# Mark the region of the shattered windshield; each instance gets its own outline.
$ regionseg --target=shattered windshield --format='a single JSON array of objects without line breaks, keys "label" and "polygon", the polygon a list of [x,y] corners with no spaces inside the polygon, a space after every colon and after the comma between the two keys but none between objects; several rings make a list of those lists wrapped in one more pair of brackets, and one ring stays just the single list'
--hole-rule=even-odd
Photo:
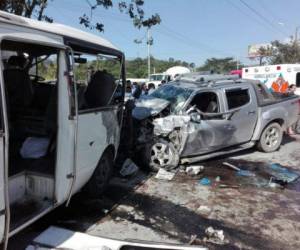
[{"label": "shattered windshield", "polygon": [[150,96],[157,98],[163,99],[169,101],[171,104],[171,110],[177,112],[175,111],[179,111],[181,107],[182,107],[193,91],[191,89],[185,88],[180,87],[172,85],[163,85],[152,93]]}]

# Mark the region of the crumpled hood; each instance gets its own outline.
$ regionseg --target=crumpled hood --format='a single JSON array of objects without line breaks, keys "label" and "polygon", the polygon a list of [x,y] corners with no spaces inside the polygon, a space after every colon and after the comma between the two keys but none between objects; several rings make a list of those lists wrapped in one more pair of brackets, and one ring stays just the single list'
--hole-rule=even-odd
[{"label": "crumpled hood", "polygon": [[142,120],[148,117],[153,116],[158,114],[167,107],[170,103],[169,101],[163,99],[151,97],[144,97],[136,101],[135,106],[135,107],[132,112],[132,115],[135,119]]}]

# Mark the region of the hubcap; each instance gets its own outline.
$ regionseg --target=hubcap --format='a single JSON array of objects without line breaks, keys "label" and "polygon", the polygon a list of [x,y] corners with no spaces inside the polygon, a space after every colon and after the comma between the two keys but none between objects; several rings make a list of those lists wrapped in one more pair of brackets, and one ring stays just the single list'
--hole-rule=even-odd
[{"label": "hubcap", "polygon": [[265,141],[267,146],[269,147],[273,147],[278,143],[279,137],[279,133],[280,133],[277,128],[271,127],[266,131],[265,137]]},{"label": "hubcap", "polygon": [[172,160],[173,154],[169,146],[163,143],[160,143],[160,142],[153,145],[151,151],[151,161],[152,165],[155,165],[159,167],[164,167],[168,166],[171,162]]}]

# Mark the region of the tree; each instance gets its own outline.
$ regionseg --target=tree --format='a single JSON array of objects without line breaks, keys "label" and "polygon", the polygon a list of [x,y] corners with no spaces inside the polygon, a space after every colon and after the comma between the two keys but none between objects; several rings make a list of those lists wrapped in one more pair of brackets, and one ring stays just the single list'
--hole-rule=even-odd
[{"label": "tree", "polygon": [[[265,47],[260,47],[258,51],[259,56],[257,57],[259,60],[259,65],[264,65],[273,54],[274,53],[273,48],[273,46],[269,46]],[[266,61],[263,60],[265,59]]]},{"label": "tree", "polygon": [[45,15],[44,14],[45,9],[46,9],[48,4],[48,0],[1,0],[0,3],[0,10],[2,10],[13,14],[30,18],[34,16],[37,20],[44,20],[50,22],[54,21],[53,20],[52,18]]},{"label": "tree", "polygon": [[272,55],[269,60],[270,63],[273,64],[295,63],[300,63],[300,47],[298,41],[297,42],[296,40],[288,43],[282,43],[278,41],[273,41],[272,44],[273,48],[274,46],[274,50]]},{"label": "tree", "polygon": [[[149,28],[160,23],[161,21],[160,17],[157,13],[150,16],[151,17],[146,17],[143,9],[142,8],[144,4],[144,0],[121,0],[117,1],[109,0],[84,0],[88,5],[90,11],[90,15],[83,13],[79,18],[79,23],[85,27],[90,29],[94,29],[103,33],[104,29],[104,24],[97,22],[93,22],[93,14],[96,9],[101,7],[107,9],[113,8],[116,5],[121,13],[128,15],[133,22],[133,25],[138,28],[145,27]],[[35,18],[39,20],[44,20],[50,22],[54,21],[52,18],[44,14],[45,10],[50,2],[55,0],[0,0],[0,9],[17,15],[24,16],[30,18]]]},{"label": "tree", "polygon": [[227,57],[225,58],[211,58],[206,60],[203,66],[200,67],[196,70],[201,71],[212,71],[216,73],[227,73],[237,68],[237,64],[241,67],[243,67],[240,62],[238,62],[232,57]]}]

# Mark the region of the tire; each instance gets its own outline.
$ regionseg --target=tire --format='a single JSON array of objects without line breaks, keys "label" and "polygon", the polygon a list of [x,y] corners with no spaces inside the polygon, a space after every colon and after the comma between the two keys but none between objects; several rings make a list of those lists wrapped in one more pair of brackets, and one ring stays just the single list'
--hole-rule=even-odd
[{"label": "tire", "polygon": [[145,155],[145,159],[147,159],[149,168],[153,171],[156,172],[161,168],[165,168],[166,170],[170,170],[175,168],[178,166],[179,160],[179,156],[177,151],[172,143],[165,140],[160,139],[160,140],[155,141],[147,151],[148,151],[146,157]]},{"label": "tire", "polygon": [[85,191],[89,197],[94,199],[101,198],[101,197],[103,193],[106,189],[113,172],[113,168],[114,164],[113,159],[113,154],[109,151],[105,151],[100,160],[91,178],[86,185],[85,190]]},{"label": "tire", "polygon": [[283,133],[282,127],[278,123],[274,122],[275,123],[270,123],[263,131],[261,135],[260,139],[257,146],[260,151],[265,152],[267,153],[276,151],[280,146],[282,141]]}]

